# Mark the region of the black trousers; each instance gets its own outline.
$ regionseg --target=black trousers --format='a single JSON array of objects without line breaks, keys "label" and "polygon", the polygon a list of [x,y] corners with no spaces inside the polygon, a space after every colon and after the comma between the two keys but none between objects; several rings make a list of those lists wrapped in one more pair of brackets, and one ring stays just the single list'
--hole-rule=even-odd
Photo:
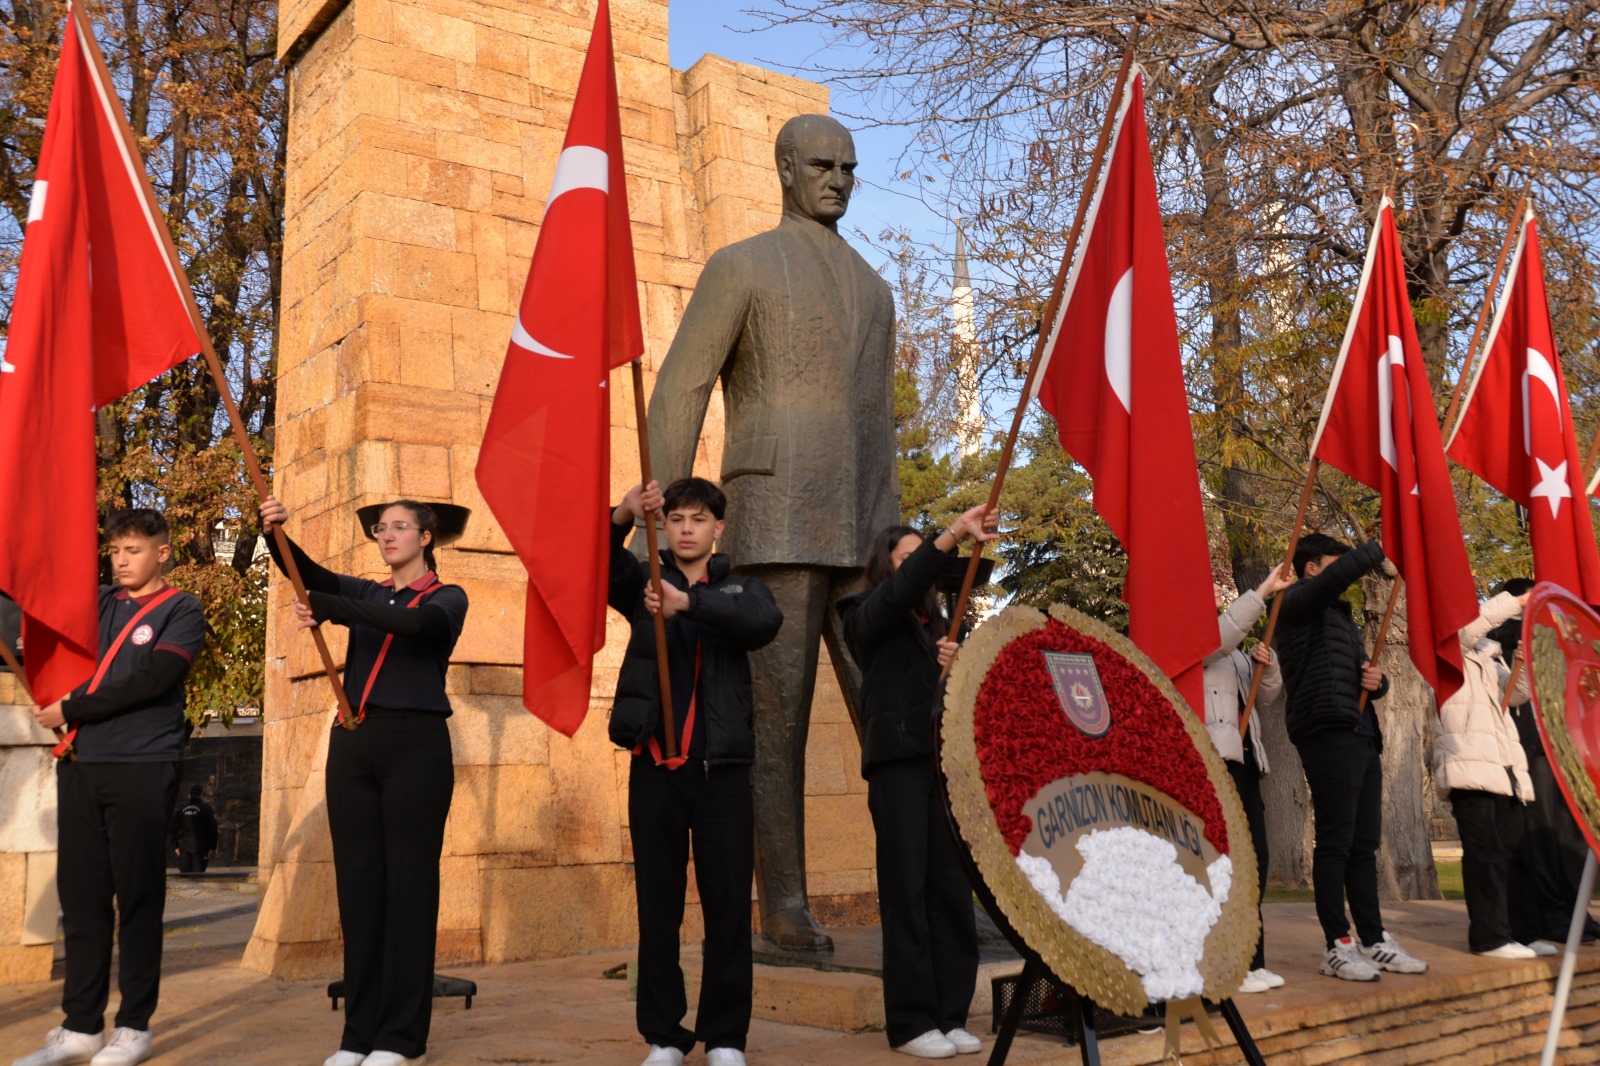
[{"label": "black trousers", "polygon": [[[707,766],[694,758],[675,771],[656,765],[647,754],[630,760],[629,817],[634,859],[639,938],[636,1020],[639,1032],[648,1043],[690,1052],[698,1039],[707,1048],[744,1049],[752,1012],[751,891],[754,872],[754,815],[749,766]],[[678,952],[691,846],[705,929],[701,987],[694,1032],[681,1024],[688,1008]]]},{"label": "black trousers", "polygon": [[206,871],[208,864],[208,858],[204,853],[180,849],[178,855],[180,872],[187,874],[202,873]]},{"label": "black trousers", "polygon": [[[1528,751],[1529,774],[1534,788],[1533,801],[1524,810],[1524,831],[1511,866],[1509,890],[1513,936],[1522,943],[1541,938],[1564,944],[1577,900],[1579,884],[1588,846],[1561,793],[1545,753],[1537,745]],[[1589,933],[1600,932],[1590,918]]]},{"label": "black trousers", "polygon": [[868,803],[876,835],[876,858],[880,918],[883,938],[886,1033],[891,1046],[899,1046],[931,1030],[947,1031],[965,1025],[976,982],[978,955],[972,893],[938,790],[930,758],[922,757],[879,764],[868,772]]},{"label": "black trousers", "polygon": [[[1267,879],[1269,854],[1264,807],[1260,784],[1261,775],[1254,751],[1246,740],[1243,762],[1225,761],[1242,802],[1258,865],[1258,900],[1264,896]],[[1258,936],[1250,968],[1254,970],[1264,968],[1264,920]]]},{"label": "black trousers", "polygon": [[178,793],[179,763],[89,763],[62,759],[57,766],[58,826],[58,894],[62,910],[66,957],[62,1004],[67,1029],[84,1033],[102,1034],[108,1000],[114,930],[119,947],[118,985],[122,1000],[113,1025],[146,1031],[158,1002],[166,881],[167,827]]},{"label": "black trousers", "polygon": [[1313,879],[1316,909],[1328,946],[1350,932],[1345,913],[1346,901],[1360,941],[1368,946],[1382,939],[1384,930],[1378,896],[1376,853],[1382,837],[1382,769],[1377,739],[1339,728],[1318,732],[1297,747],[1311,792],[1314,822]]},{"label": "black trousers", "polygon": [[365,1054],[381,1050],[415,1058],[425,1052],[431,1020],[432,984],[439,903],[439,863],[454,781],[451,745],[446,718],[432,712],[373,712],[354,732],[335,726],[330,740],[326,778],[327,803],[334,857],[337,896],[344,941],[345,1022],[340,1049]]},{"label": "black trousers", "polygon": [[1464,894],[1469,917],[1468,944],[1472,952],[1489,951],[1516,939],[1512,926],[1508,888],[1511,865],[1524,831],[1524,814],[1521,803],[1511,797],[1478,790],[1453,789],[1450,794],[1452,810],[1458,826],[1463,852],[1462,866]]}]

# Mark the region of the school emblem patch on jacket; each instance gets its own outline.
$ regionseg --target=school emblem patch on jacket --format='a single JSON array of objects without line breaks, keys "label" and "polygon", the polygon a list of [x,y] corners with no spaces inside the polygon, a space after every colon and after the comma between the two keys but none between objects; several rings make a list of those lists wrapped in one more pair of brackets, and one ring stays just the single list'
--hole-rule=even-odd
[{"label": "school emblem patch on jacket", "polygon": [[130,637],[133,644],[142,646],[150,642],[154,635],[153,628],[148,624],[142,624],[134,630]]}]

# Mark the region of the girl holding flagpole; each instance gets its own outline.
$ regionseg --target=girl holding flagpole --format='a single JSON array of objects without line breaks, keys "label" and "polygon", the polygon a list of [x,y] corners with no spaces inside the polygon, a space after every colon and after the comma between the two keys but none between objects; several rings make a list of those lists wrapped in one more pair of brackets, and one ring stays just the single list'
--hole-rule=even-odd
[{"label": "girl holding flagpole", "polygon": [[[438,580],[434,549],[464,531],[465,508],[403,501],[359,509],[362,530],[378,545],[391,576],[383,582],[337,574],[316,564],[291,541],[289,545],[309,592],[310,606],[295,604],[302,629],[330,620],[351,630],[343,680],[353,719],[333,725],[327,760],[326,787],[340,917],[343,929],[346,1018],[340,1046],[324,1066],[398,1066],[423,1063],[431,1016],[434,955],[439,898],[439,862],[453,787],[453,762],[447,722],[452,709],[444,685],[446,670],[469,606],[465,590]],[[260,507],[263,529],[269,533],[289,518],[284,504],[269,496]],[[283,568],[275,543],[267,539],[275,561]]]},{"label": "girl holding flagpole", "polygon": [[976,980],[978,954],[972,894],[940,795],[933,765],[933,717],[941,669],[952,659],[957,645],[946,637],[934,585],[954,561],[950,555],[967,536],[982,541],[994,540],[995,509],[983,504],[964,513],[946,531],[926,540],[908,526],[891,526],[876,535],[865,565],[864,590],[839,602],[849,651],[862,670],[863,775],[868,783],[868,804],[875,831],[880,917],[883,931],[886,1034],[892,1049],[914,1057],[943,1058],[980,1052],[982,1043],[964,1029]]}]

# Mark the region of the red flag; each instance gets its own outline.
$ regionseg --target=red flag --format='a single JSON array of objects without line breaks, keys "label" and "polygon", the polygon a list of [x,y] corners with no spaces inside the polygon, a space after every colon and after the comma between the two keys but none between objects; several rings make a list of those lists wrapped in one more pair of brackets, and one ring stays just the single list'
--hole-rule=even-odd
[{"label": "red flag", "polygon": [[1509,275],[1511,279],[1497,309],[1484,357],[1477,370],[1446,452],[1508,498],[1527,508],[1536,581],[1556,583],[1587,601],[1600,604],[1600,558],[1582,479],[1584,473],[1569,408],[1568,395],[1549,315],[1536,222],[1531,206],[1527,211]]},{"label": "red flag", "polygon": [[531,267],[482,444],[475,475],[483,495],[528,572],[523,695],[526,708],[569,737],[580,727],[588,707],[593,657],[604,642],[607,578],[610,428],[606,381],[609,370],[637,358],[643,352],[608,8],[601,0]]},{"label": "red flag", "polygon": [[1409,585],[1409,655],[1441,704],[1462,685],[1462,668],[1458,631],[1477,617],[1478,609],[1426,370],[1415,329],[1392,202],[1385,195],[1372,235],[1352,314],[1325,401],[1312,455],[1333,465],[1382,494],[1382,547]]},{"label": "red flag", "polygon": [[1209,551],[1161,217],[1144,114],[1143,71],[1133,68],[1109,149],[1107,168],[1088,215],[1081,253],[1073,266],[1035,387],[1041,403],[1057,421],[1062,446],[1094,479],[1094,505],[1125,547],[1129,562],[1123,595],[1130,608],[1130,637],[1176,685],[1194,713],[1203,714],[1202,660],[1217,649],[1216,620]]},{"label": "red flag", "polygon": [[0,385],[0,513],[11,517],[0,527],[0,584],[22,607],[27,676],[33,696],[43,705],[58,699],[91,676],[98,658],[95,409],[126,394],[201,350],[186,283],[169,253],[170,244],[117,100],[105,76],[103,60],[81,14],[70,11],[34,183]]}]

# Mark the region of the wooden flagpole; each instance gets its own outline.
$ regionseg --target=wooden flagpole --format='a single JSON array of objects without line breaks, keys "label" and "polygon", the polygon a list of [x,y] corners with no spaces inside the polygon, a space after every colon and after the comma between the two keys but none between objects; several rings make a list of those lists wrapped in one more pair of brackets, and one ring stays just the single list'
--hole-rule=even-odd
[{"label": "wooden flagpole", "polygon": [[[1309,460],[1307,473],[1297,508],[1284,561],[1280,566],[1291,566],[1302,534],[1306,514],[1315,489],[1321,461],[1313,455]],[[1241,737],[1246,734],[1250,716],[1254,708],[1264,673],[1265,664],[1254,660],[1251,682],[1245,704],[1239,718],[1239,729]],[[1268,617],[1268,622],[1262,641],[1270,648],[1283,600],[1283,592],[1279,592],[1274,598]]]},{"label": "wooden flagpole", "polygon": [[[654,625],[662,715],[666,739],[664,754],[666,759],[674,759],[679,755],[670,681],[665,617],[658,611],[654,616]],[[630,363],[635,406],[642,484],[647,485],[653,480],[647,425],[647,407],[645,399],[642,360],[636,359]],[[657,511],[644,515],[645,537],[651,583],[656,592],[658,602],[662,602],[662,577],[656,530]]]},{"label": "wooden flagpole", "polygon": [[[135,135],[112,90],[110,74],[87,17],[78,3],[71,3],[69,11],[83,37],[84,46],[94,65],[102,98],[114,120],[137,183],[145,199],[152,226],[162,243],[174,278],[201,343],[203,357],[218,390],[256,492],[263,500],[272,494],[256,457],[250,439],[204,322],[172,238],[142,162]],[[348,729],[355,729],[355,718],[319,624],[310,629],[339,710],[339,721]],[[272,532],[298,601],[309,608],[309,598],[285,533],[279,524]]]},{"label": "wooden flagpole", "polygon": [[[1130,72],[1142,25],[1136,22],[1121,61],[1112,92],[1111,99],[1090,164],[1088,179],[1069,233],[1065,251],[1048,300],[1041,315],[1037,340],[1011,426],[1004,443],[988,501],[990,511],[997,508],[1041,363],[1049,342],[1049,332],[1056,316],[1090,203],[1098,187],[1105,156]],[[983,541],[974,545],[952,615],[948,640],[957,640],[983,553]]]},{"label": "wooden flagpole", "polygon": [[[1479,345],[1490,315],[1500,280],[1526,213],[1528,197],[1524,196],[1519,200],[1516,215],[1502,244],[1496,265],[1489,280],[1482,305],[1467,352],[1461,373],[1456,384],[1442,426],[1453,427],[1466,384],[1471,380],[1479,352]],[[1444,435],[1449,440],[1449,432]]]}]

